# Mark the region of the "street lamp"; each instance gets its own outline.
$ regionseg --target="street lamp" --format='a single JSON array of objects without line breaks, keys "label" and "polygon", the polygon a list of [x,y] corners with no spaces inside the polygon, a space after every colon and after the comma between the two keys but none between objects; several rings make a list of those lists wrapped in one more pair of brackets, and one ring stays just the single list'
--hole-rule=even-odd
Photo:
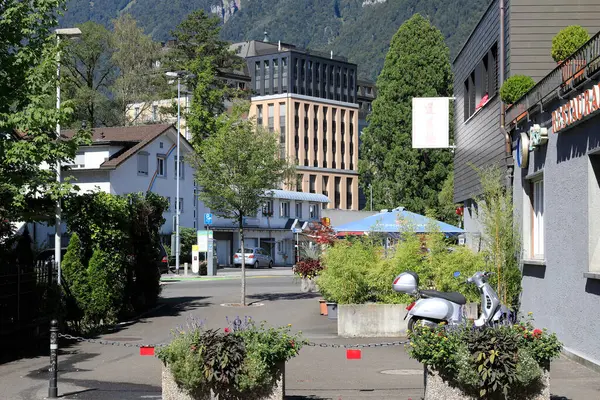
[{"label": "street lamp", "polygon": [[[61,60],[60,43],[61,37],[67,39],[72,39],[80,37],[82,33],[79,28],[63,28],[55,30],[57,41],[57,52],[56,56],[57,70],[56,104],[57,114],[60,110],[61,102],[60,73],[60,65]],[[57,200],[56,209],[55,232],[55,262],[57,266],[57,282],[59,286],[61,283],[61,229],[61,200],[59,196]],[[57,161],[56,166],[56,178],[59,186],[61,182],[61,166],[60,161]],[[57,116],[56,131],[57,139],[60,140],[60,120]]]},{"label": "street lamp", "polygon": [[176,235],[175,242],[175,253],[176,257],[175,264],[177,272],[179,271],[180,261],[180,205],[179,201],[180,193],[180,167],[181,163],[180,150],[180,137],[181,133],[180,128],[180,114],[181,92],[181,78],[189,77],[193,76],[183,71],[179,71],[177,72],[167,72],[164,74],[168,77],[177,78],[177,89],[178,93],[177,108],[177,128],[176,151],[176,198],[175,207],[176,205],[175,226]]}]

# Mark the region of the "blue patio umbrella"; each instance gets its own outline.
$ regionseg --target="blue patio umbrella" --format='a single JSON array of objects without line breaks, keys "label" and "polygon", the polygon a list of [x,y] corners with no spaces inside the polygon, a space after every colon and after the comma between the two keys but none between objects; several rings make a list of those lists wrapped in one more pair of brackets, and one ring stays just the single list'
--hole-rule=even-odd
[{"label": "blue patio umbrella", "polygon": [[379,213],[360,220],[334,227],[339,235],[361,235],[370,232],[380,232],[384,233],[397,234],[411,228],[416,233],[428,233],[431,226],[435,226],[441,232],[449,236],[457,235],[464,232],[464,230],[449,224],[418,214],[406,210],[402,207],[397,208],[389,211],[383,211]]}]

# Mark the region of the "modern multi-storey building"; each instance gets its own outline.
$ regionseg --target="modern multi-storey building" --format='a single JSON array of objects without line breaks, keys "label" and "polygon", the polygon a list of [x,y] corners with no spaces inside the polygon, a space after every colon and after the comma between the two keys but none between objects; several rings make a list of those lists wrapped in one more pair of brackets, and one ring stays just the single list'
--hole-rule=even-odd
[{"label": "modern multi-storey building", "polygon": [[357,88],[357,66],[340,57],[301,50],[289,45],[254,41],[235,44],[231,46],[237,55],[246,59],[252,84],[252,91],[250,115],[256,118],[258,124],[270,130],[280,132],[280,156],[294,161],[297,166],[298,178],[295,189],[303,192],[323,194],[330,198],[329,208],[358,210],[359,204],[358,175],[359,111]]}]

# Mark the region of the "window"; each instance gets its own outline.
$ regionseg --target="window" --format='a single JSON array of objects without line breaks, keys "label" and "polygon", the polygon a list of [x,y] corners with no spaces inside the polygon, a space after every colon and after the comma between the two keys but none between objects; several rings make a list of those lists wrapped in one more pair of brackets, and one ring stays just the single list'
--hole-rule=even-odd
[{"label": "window", "polygon": [[312,193],[316,193],[316,187],[315,189],[316,183],[316,175],[310,175],[309,178],[309,192]]},{"label": "window", "polygon": [[166,165],[166,161],[165,156],[157,156],[157,167],[156,169],[158,178],[159,177],[165,177],[167,176]]},{"label": "window", "polygon": [[284,202],[282,201],[280,205],[280,217],[289,218],[290,214],[290,203],[288,202]]},{"label": "window", "polygon": [[339,209],[341,205],[341,195],[340,191],[341,183],[341,178],[339,177],[335,177],[334,184],[334,205],[335,209]]},{"label": "window", "polygon": [[270,132],[273,132],[274,130],[274,104],[268,104],[268,111],[267,109],[268,115],[268,128]]},{"label": "window", "polygon": [[278,93],[279,85],[279,81],[278,83],[279,77],[279,61],[278,59],[274,59],[272,60],[273,66],[273,93]]},{"label": "window", "polygon": [[298,192],[302,192],[303,174],[299,174],[297,175],[296,184],[296,189]]},{"label": "window", "polygon": [[256,61],[255,64],[255,68],[254,72],[255,78],[254,80],[255,84],[255,89],[258,93],[260,91],[261,87],[261,74],[260,69],[261,71],[261,65],[260,61]]},{"label": "window", "polygon": [[263,205],[263,207],[262,214],[266,216],[272,216],[273,214],[273,201],[271,200],[267,200]]},{"label": "window", "polygon": [[265,60],[264,63],[264,85],[265,93],[268,93],[270,88],[270,73],[269,60]]},{"label": "window", "polygon": [[531,254],[534,259],[544,259],[544,190],[543,179],[539,179],[531,182],[531,192],[530,196],[531,204]]},{"label": "window", "polygon": [[498,70],[497,59],[497,46],[495,43],[481,60],[476,67],[471,73],[464,83],[464,95],[463,99],[464,105],[464,119],[465,121],[473,115],[488,102],[487,101],[497,93],[498,87],[497,68]]},{"label": "window", "polygon": [[138,175],[148,176],[148,160],[149,156],[148,153],[144,152],[140,152],[137,157],[138,159]]},{"label": "window", "polygon": [[322,194],[326,196],[328,196],[328,191],[329,177],[327,176],[323,176],[322,179]]},{"label": "window", "polygon": [[319,217],[319,206],[316,204],[311,203],[310,205],[309,203],[309,217],[311,220],[318,219]]},{"label": "window", "polygon": [[261,105],[257,105],[257,124],[258,126],[262,126],[263,124],[263,106]]},{"label": "window", "polygon": [[183,212],[183,198],[179,198],[178,207],[179,207],[179,211],[180,213]]},{"label": "window", "polygon": [[347,178],[346,187],[346,208],[348,209],[352,209],[353,195],[352,190],[353,182],[353,178]]},{"label": "window", "polygon": [[302,203],[300,202],[296,202],[295,205],[295,215],[297,219],[301,219],[302,217]]},{"label": "window", "polygon": [[[179,177],[180,179],[184,179],[184,176],[185,166],[183,158],[179,163]],[[175,174],[173,175],[177,174],[177,156],[175,156],[174,159],[174,168]]]}]

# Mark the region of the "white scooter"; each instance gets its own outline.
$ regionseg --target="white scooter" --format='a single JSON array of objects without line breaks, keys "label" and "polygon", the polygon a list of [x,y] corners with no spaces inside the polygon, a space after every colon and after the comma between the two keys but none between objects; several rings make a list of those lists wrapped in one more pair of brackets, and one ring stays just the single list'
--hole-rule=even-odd
[{"label": "white scooter", "polygon": [[[433,290],[419,290],[419,276],[413,272],[404,272],[396,277],[393,283],[393,291],[408,294],[416,297],[416,301],[412,302],[407,308],[408,312],[405,318],[409,317],[408,328],[410,330],[419,325],[433,327],[444,321],[449,325],[460,325],[466,322],[464,307],[467,299],[459,292],[441,292]],[[481,295],[481,316],[473,322],[475,326],[480,327],[486,325],[509,324],[514,323],[512,313],[505,305],[501,304],[499,297],[487,281],[492,273],[488,272],[477,272],[463,283],[471,283],[476,285]],[[454,272],[455,277],[460,276],[460,272]]]}]

